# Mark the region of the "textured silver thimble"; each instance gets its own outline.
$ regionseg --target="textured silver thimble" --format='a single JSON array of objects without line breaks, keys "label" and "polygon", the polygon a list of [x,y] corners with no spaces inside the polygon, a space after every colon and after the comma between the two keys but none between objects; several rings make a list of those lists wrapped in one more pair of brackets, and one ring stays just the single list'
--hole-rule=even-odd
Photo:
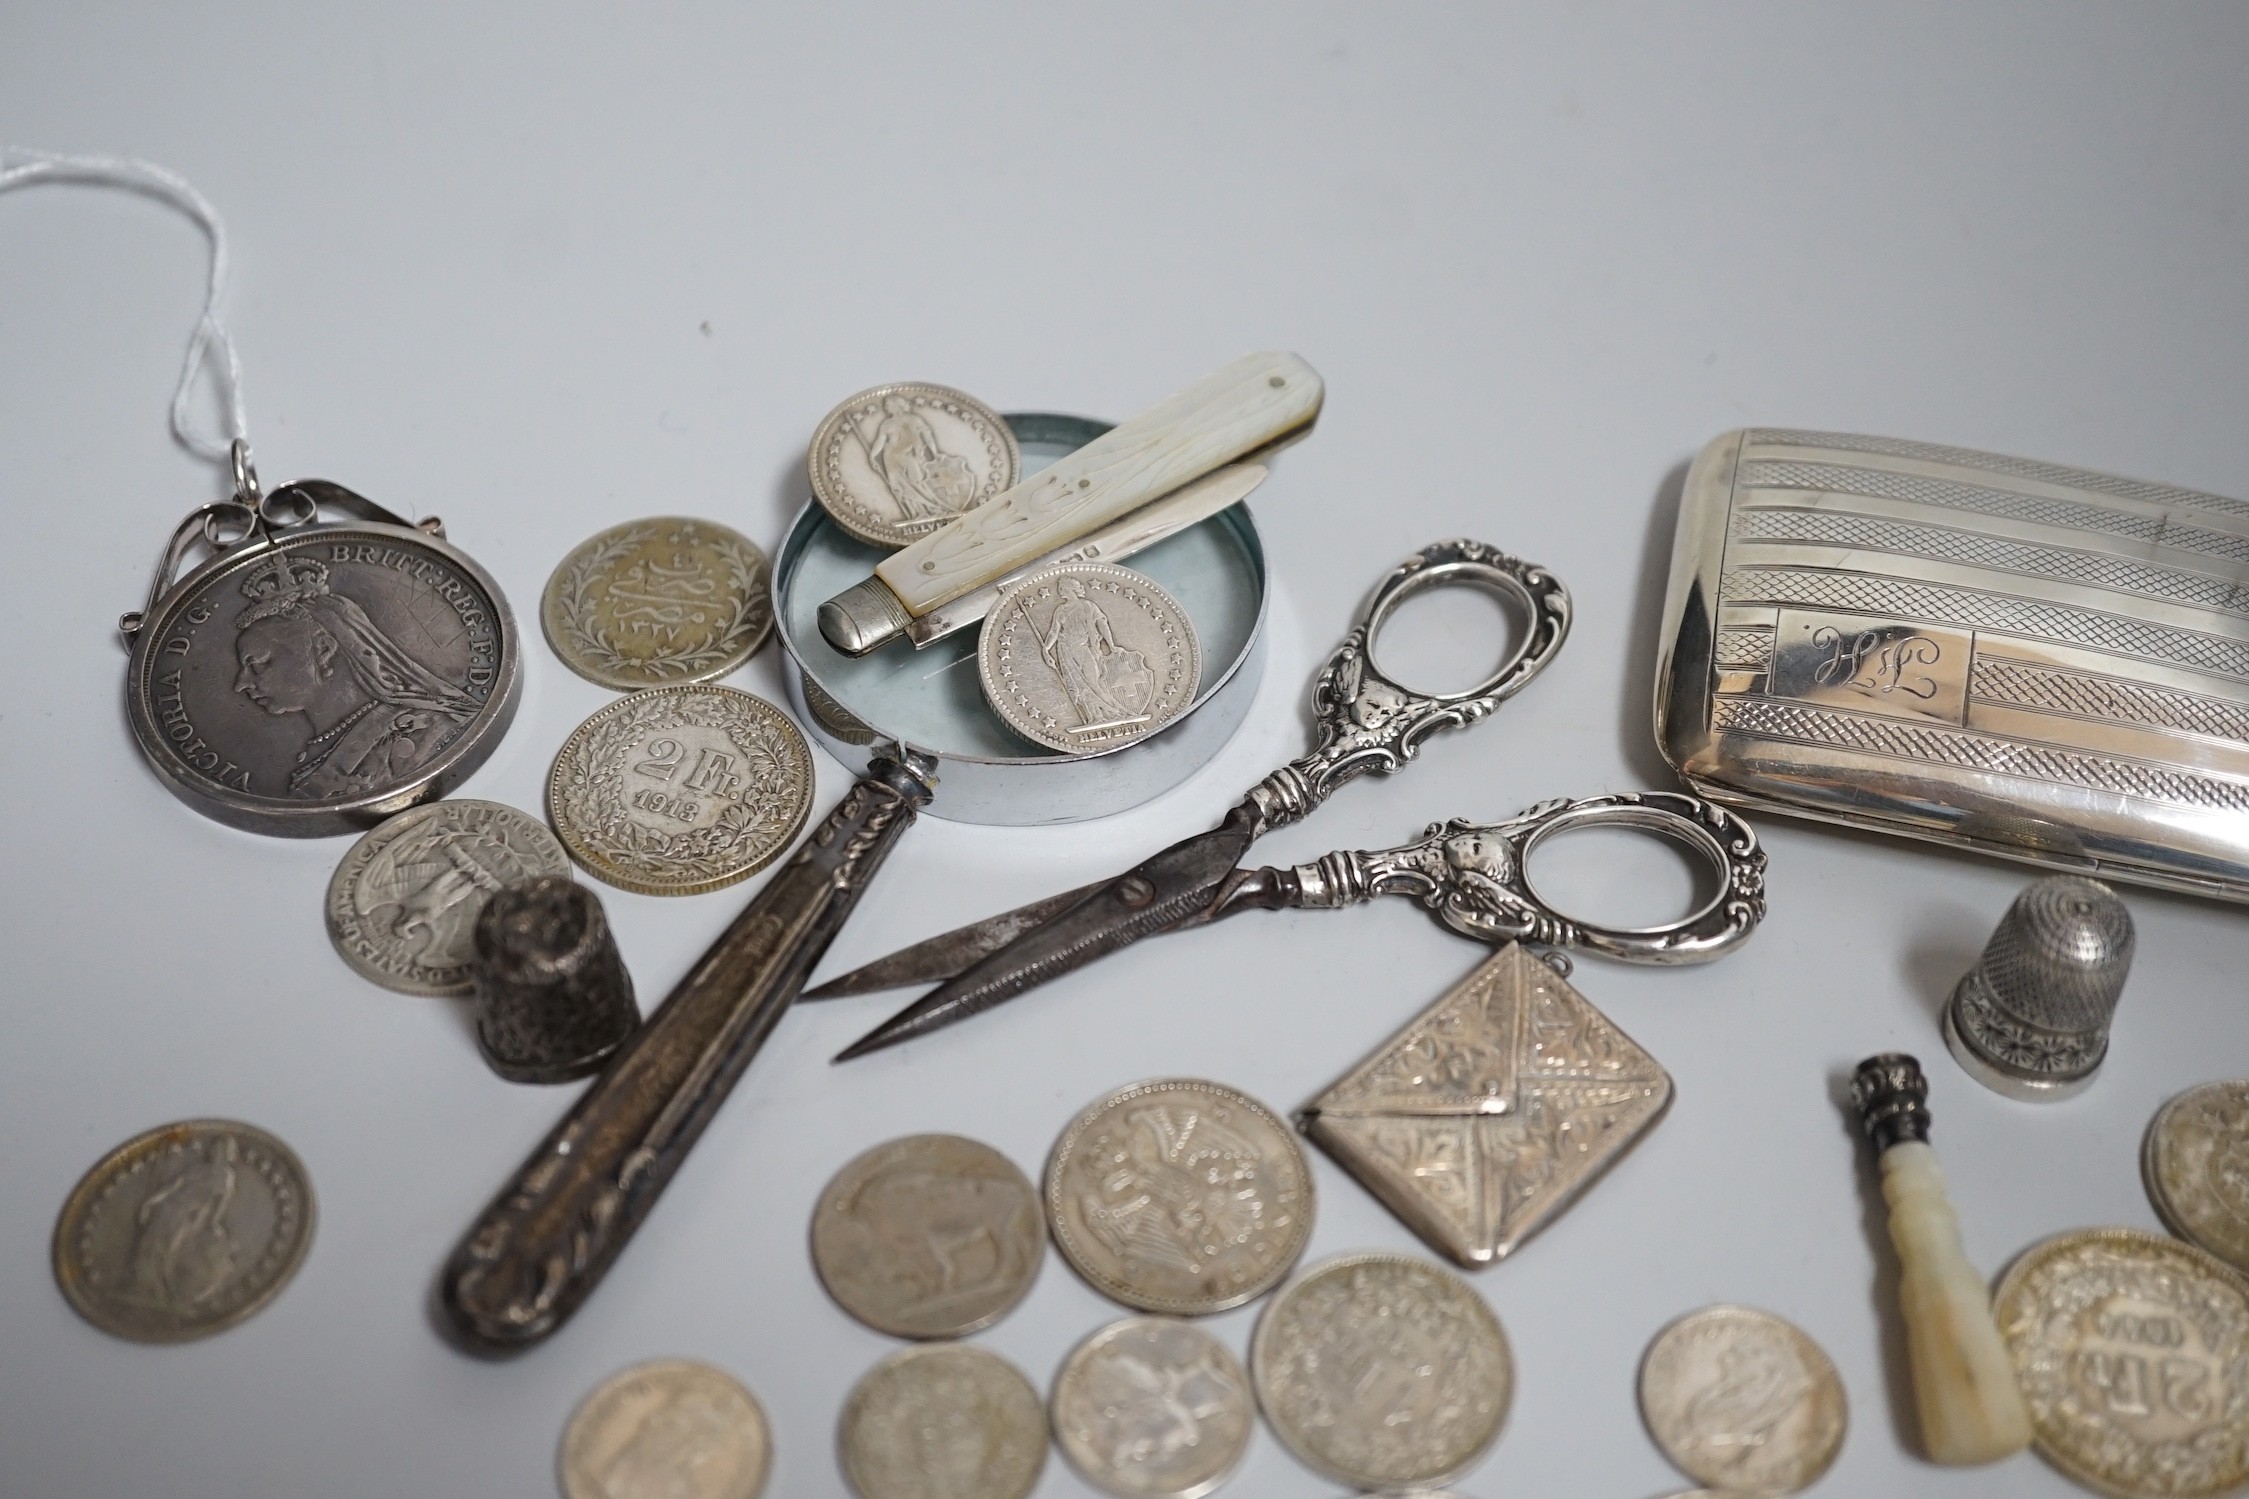
[{"label": "textured silver thimble", "polygon": [[520,1082],[560,1082],[596,1071],[640,1024],[631,984],[598,898],[566,876],[542,876],[501,888],[484,906],[474,930],[477,1037],[485,1060],[501,1077]]},{"label": "textured silver thimble", "polygon": [[2078,876],[2053,876],[2036,881],[2022,892],[1994,931],[1978,963],[1957,983],[1944,1012],[1944,1036],[1955,1057],[1972,1076],[1995,1090],[2020,1100],[2051,1100],[2069,1096],[2088,1085],[2107,1052],[2110,1021],[2123,989],[2134,948],[2134,929],[2128,910],[2108,885]]}]

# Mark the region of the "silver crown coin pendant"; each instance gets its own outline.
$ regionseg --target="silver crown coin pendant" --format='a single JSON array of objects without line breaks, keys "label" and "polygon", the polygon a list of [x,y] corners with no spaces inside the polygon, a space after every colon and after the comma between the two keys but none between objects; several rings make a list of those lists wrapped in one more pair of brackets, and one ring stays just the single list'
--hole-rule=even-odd
[{"label": "silver crown coin pendant", "polygon": [[[244,444],[234,445],[235,498],[197,508],[177,527],[158,566],[145,607],[119,620],[131,654],[127,680],[128,717],[139,746],[167,788],[208,817],[258,833],[309,837],[353,832],[454,789],[490,755],[513,718],[520,687],[519,642],[507,601],[489,574],[447,542],[435,516],[413,524],[337,484],[307,479],[262,494]],[[343,512],[350,520],[323,521],[322,511]],[[174,580],[195,551],[203,559]]]}]

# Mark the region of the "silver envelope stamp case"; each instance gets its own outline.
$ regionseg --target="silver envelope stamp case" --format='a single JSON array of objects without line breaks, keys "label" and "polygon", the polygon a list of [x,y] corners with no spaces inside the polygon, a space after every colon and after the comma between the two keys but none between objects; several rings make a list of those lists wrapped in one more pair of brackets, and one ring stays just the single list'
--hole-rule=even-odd
[{"label": "silver envelope stamp case", "polygon": [[1714,438],[1691,465],[1681,504],[1657,671],[1655,725],[1661,751],[1694,789],[1721,802],[1942,842],[2047,866],[2231,900],[2249,900],[2249,503],[2181,488],[1951,447],[1838,433],[1748,428]]}]

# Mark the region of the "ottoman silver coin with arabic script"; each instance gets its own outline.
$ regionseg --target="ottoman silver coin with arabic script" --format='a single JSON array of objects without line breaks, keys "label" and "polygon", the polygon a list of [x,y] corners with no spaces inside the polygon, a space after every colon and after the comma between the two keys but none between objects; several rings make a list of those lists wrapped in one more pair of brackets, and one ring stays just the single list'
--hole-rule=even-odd
[{"label": "ottoman silver coin with arabic script", "polygon": [[699,1362],[675,1359],[649,1362],[620,1371],[590,1393],[570,1417],[557,1458],[558,1479],[565,1499],[755,1499],[765,1490],[773,1447],[765,1415],[752,1393],[727,1373]]},{"label": "ottoman silver coin with arabic script", "polygon": [[1196,1499],[1217,1489],[1242,1461],[1255,1425],[1255,1406],[1250,1383],[1239,1362],[1222,1342],[1198,1326],[1169,1317],[1135,1317],[1111,1324],[1090,1336],[1071,1354],[1054,1382],[1051,1419],[1056,1440],[1073,1465],[1094,1486],[1123,1499]]},{"label": "ottoman silver coin with arabic script", "polygon": [[1273,1112],[1239,1091],[1208,1081],[1174,1078],[1129,1085],[1095,1103],[1070,1124],[1053,1149],[1044,1178],[1047,1220],[1064,1257],[1094,1288],[1129,1307],[1189,1316],[1220,1312],[1260,1295],[1284,1278],[1308,1242],[1313,1220],[1313,1189],[1304,1151]]},{"label": "ottoman silver coin with arabic script", "polygon": [[54,1232],[54,1268],[60,1288],[77,1312],[109,1334],[145,1343],[181,1342],[210,1335],[238,1324],[268,1303],[295,1273],[309,1246],[314,1224],[314,1199],[303,1165],[287,1146],[266,1132],[239,1122],[204,1119],[164,1125],[127,1141],[97,1163],[70,1194]]},{"label": "ottoman silver coin with arabic script", "polygon": [[1848,1418],[1844,1390],[1831,1360],[1805,1333],[1779,1317],[1745,1306],[1717,1305],[1683,1316],[1660,1332],[1642,1360],[1638,1400],[1649,1431],[1669,1459],[1693,1480],[1720,1490],[1784,1495],[1810,1486],[1826,1472],[1840,1451]]},{"label": "ottoman silver coin with arabic script", "polygon": [[1145,575],[1107,563],[1067,562],[1039,570],[1010,591],[987,615],[979,640],[979,667],[985,694],[995,712],[1011,729],[1037,744],[1069,754],[1087,754],[1134,742],[1159,729],[1195,700],[1201,665],[1199,639],[1184,607]]},{"label": "ottoman silver coin with arabic script", "polygon": [[813,790],[813,770],[808,742],[784,712],[759,697],[729,688],[700,684],[650,689],[624,698],[584,720],[559,751],[547,784],[549,815],[568,853],[598,879],[645,894],[682,895],[714,890],[745,878],[772,861],[790,845],[809,815]]},{"label": "ottoman silver coin with arabic script", "polygon": [[930,1133],[884,1142],[848,1162],[829,1183],[815,1210],[810,1237],[815,1268],[829,1292],[848,1313],[877,1330],[908,1338],[958,1337],[990,1325],[1022,1300],[1037,1277],[1045,1249],[1044,1222],[1037,1192],[1016,1165],[988,1145],[958,1136]]},{"label": "ottoman silver coin with arabic script", "polygon": [[546,826],[512,807],[486,801],[459,799],[435,803],[394,816],[360,838],[340,861],[327,890],[326,915],[329,934],[340,955],[362,976],[401,993],[463,996],[473,991],[474,926],[488,898],[503,887],[538,875],[569,875],[570,861]]},{"label": "ottoman silver coin with arabic script", "polygon": [[750,659],[773,627],[769,564],[763,552],[741,534],[712,522],[682,517],[655,517],[619,524],[586,540],[566,557],[549,580],[542,602],[542,622],[549,642],[570,670],[601,685],[626,690],[667,684],[709,681],[728,675]]},{"label": "ottoman silver coin with arabic script", "polygon": [[1513,1374],[1509,1345],[1496,1317],[1478,1294],[1455,1274],[1427,1261],[1389,1254],[1359,1254],[1325,1261],[1286,1287],[1262,1313],[1253,1338],[1251,1367],[1260,1403],[1278,1435],[1305,1463],[1340,1481],[1371,1489],[1417,1487],[1445,1482],[1474,1465],[1497,1439],[1511,1402]]},{"label": "ottoman silver coin with arabic script", "polygon": [[1016,485],[1021,456],[1013,432],[995,411],[963,392],[937,384],[903,383],[875,387],[850,397],[825,416],[815,431],[807,459],[813,492],[824,510],[846,532],[873,545],[901,548]]},{"label": "ottoman silver coin with arabic script", "polygon": [[2148,1131],[2143,1152],[2144,1177],[2153,1203],[2167,1227],[2241,1271],[2249,1274],[2249,1079],[2202,1084],[2175,1097],[2157,1113]]},{"label": "ottoman silver coin with arabic script", "polygon": [[2249,1482],[2249,1285],[2213,1257],[2178,1241],[2136,1229],[2087,1229],[2047,1239],[2025,1251],[2003,1276],[1993,1303],[1997,1322],[2011,1353],[2040,1452],[2066,1474],[2095,1489],[2136,1499],[2172,1499],[2229,1493]]},{"label": "ottoman silver coin with arabic script", "polygon": [[850,1393],[839,1425],[838,1444],[845,1475],[859,1499],[1025,1499],[1036,1485],[1047,1455],[1047,1418],[1038,1394],[1021,1373],[999,1356],[972,1346],[941,1344],[900,1350],[872,1369]]}]

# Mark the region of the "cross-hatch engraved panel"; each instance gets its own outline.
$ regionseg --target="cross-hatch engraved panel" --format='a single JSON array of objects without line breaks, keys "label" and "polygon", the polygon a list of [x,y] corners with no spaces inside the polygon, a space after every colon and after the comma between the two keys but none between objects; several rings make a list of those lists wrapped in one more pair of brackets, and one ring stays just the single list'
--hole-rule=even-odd
[{"label": "cross-hatch engraved panel", "polygon": [[1991,629],[2170,662],[2249,681],[2249,643],[2152,625],[2128,618],[2010,597],[1876,576],[1778,568],[1743,567],[1724,573],[1720,591],[1721,603],[1766,602],[1861,612],[1897,619],[1937,621],[1957,626]]},{"label": "cross-hatch engraved panel", "polygon": [[2130,479],[2044,462],[1920,442],[1850,434],[1781,429],[1753,429],[1746,434],[1744,447],[1765,444],[1832,448],[1929,461],[2011,475],[2087,491],[2165,505],[2189,506],[2249,518],[2249,503],[2171,485]]},{"label": "cross-hatch engraved panel", "polygon": [[1730,630],[1719,632],[1716,638],[1715,659],[1718,664],[1731,667],[1762,667],[1769,661],[1772,649],[1773,633],[1767,630]]},{"label": "cross-hatch engraved panel", "polygon": [[2152,516],[1908,474],[1808,462],[1758,461],[1741,464],[1738,481],[1744,488],[1785,488],[1898,500],[2072,530],[2100,532],[2239,562],[2249,562],[2249,539],[2176,523],[2168,516]]},{"label": "cross-hatch engraved panel", "polygon": [[2145,763],[2114,759],[1931,726],[1807,708],[1765,699],[1726,697],[1715,703],[1714,729],[1828,746],[1976,771],[2002,774],[2192,807],[2249,810],[2249,786]]},{"label": "cross-hatch engraved panel", "polygon": [[1970,697],[1975,701],[2133,724],[2249,743],[2249,706],[2202,695],[2136,684],[2093,674],[2076,672],[1980,656],[1971,674]]},{"label": "cross-hatch engraved panel", "polygon": [[2249,613],[2240,582],[2144,565],[2118,557],[2036,545],[1993,536],[1822,511],[1759,509],[1737,512],[1732,534],[1742,541],[1841,546],[1919,557],[2062,580],[2235,614]]}]

